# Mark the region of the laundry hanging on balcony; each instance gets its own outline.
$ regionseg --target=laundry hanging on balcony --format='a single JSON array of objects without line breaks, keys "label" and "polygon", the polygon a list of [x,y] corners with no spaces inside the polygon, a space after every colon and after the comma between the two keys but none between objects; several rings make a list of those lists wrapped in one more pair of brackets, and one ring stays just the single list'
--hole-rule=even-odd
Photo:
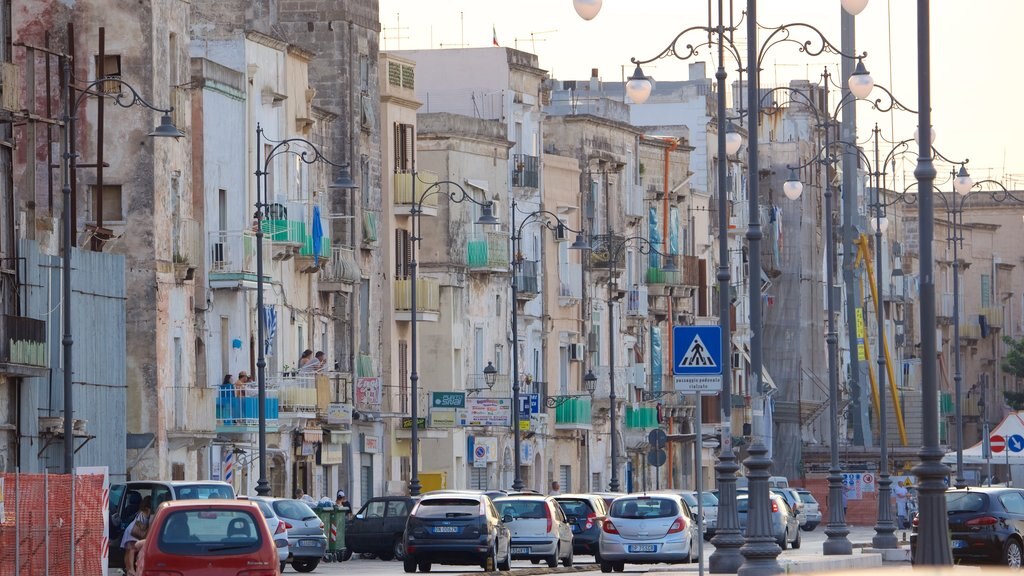
[{"label": "laundry hanging on balcony", "polygon": [[277,324],[277,316],[274,307],[265,305],[263,311],[264,317],[265,331],[264,354],[267,355],[272,355],[273,349],[273,343],[276,336]]},{"label": "laundry hanging on balcony", "polygon": [[312,245],[314,256],[314,265],[319,266],[319,257],[322,246],[323,230],[322,226],[320,209],[319,205],[314,205],[312,216],[312,230],[311,234],[312,238]]}]

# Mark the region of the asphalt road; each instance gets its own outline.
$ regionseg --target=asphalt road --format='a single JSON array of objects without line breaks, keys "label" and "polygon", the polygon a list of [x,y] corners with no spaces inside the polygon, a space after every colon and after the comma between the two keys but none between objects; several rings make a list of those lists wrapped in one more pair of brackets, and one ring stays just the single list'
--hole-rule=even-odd
[{"label": "asphalt road", "polygon": [[[346,562],[338,563],[322,563],[312,574],[328,575],[351,574],[367,575],[396,576],[404,574],[402,563],[397,561],[387,562],[375,559],[362,559],[354,558]],[[820,554],[826,537],[823,526],[819,526],[812,532],[802,532],[802,548],[798,551],[784,550],[783,556],[793,554]],[[449,574],[482,573],[479,568],[471,566],[452,566],[434,565],[430,574]],[[872,527],[851,527],[850,542],[870,542],[874,532]],[[635,574],[666,570],[668,565],[626,565],[626,572]],[[576,556],[577,566],[590,564],[595,570],[572,572],[576,575],[587,576],[602,574],[589,556]],[[527,561],[514,561],[513,571],[538,567]],[[705,542],[704,556],[706,569],[707,558],[714,550],[713,546]],[[678,565],[679,569],[697,573],[697,565]],[[285,574],[297,574],[291,567],[287,567]],[[898,531],[897,536],[902,538],[902,531]]]}]

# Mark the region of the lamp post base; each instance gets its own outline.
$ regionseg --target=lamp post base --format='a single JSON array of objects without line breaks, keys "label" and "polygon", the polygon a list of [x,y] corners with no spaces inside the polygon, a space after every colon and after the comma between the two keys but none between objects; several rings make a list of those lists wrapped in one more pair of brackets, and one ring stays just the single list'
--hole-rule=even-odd
[{"label": "lamp post base", "polygon": [[269,497],[271,494],[271,489],[268,481],[264,478],[261,478],[257,481],[255,490],[257,495],[263,497]]},{"label": "lamp post base", "polygon": [[834,468],[830,473],[829,480],[829,495],[828,499],[829,513],[829,521],[825,529],[827,539],[823,544],[823,555],[852,555],[852,543],[848,540],[849,528],[845,521],[845,512],[843,508],[844,492],[843,479],[838,470]]},{"label": "lamp post base", "polygon": [[743,562],[743,557],[739,551],[744,543],[744,539],[739,527],[736,505],[736,473],[740,468],[731,449],[721,451],[716,469],[720,501],[717,531],[711,541],[715,548],[708,561],[709,572],[715,574],[736,574]]},{"label": "lamp post base", "polygon": [[[769,450],[759,439],[748,450],[749,456],[744,462],[748,472],[749,496],[749,508],[747,530],[744,543],[739,551],[745,560],[737,572],[737,576],[763,576],[783,573],[784,571],[777,558],[782,551],[771,532],[769,513],[770,505],[770,493],[768,482],[772,461],[767,455]],[[757,512],[757,507],[761,507],[761,513]]]}]

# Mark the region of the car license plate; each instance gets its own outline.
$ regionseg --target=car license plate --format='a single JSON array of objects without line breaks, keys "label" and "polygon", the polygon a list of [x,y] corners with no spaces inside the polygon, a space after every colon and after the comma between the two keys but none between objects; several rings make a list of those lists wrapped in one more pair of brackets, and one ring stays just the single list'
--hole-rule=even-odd
[{"label": "car license plate", "polygon": [[303,539],[299,541],[299,547],[316,547],[320,545],[320,541],[313,539]]},{"label": "car license plate", "polygon": [[431,530],[435,533],[454,533],[458,532],[458,527],[454,526],[436,526]]},{"label": "car license plate", "polygon": [[954,549],[958,549],[967,548],[967,542],[964,540],[952,540],[952,548]]},{"label": "car license plate", "polygon": [[513,547],[510,552],[514,555],[526,555],[530,554],[531,548],[529,547]]},{"label": "car license plate", "polygon": [[633,544],[628,547],[629,552],[633,553],[654,552],[656,551],[656,544]]}]

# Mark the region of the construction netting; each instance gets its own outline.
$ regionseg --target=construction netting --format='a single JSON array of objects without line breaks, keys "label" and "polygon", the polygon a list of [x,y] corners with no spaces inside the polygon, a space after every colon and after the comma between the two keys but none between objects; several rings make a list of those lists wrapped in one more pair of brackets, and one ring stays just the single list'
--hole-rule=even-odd
[{"label": "construction netting", "polygon": [[0,473],[0,576],[65,576],[79,575],[98,576],[105,573],[107,550],[106,516],[108,496],[106,476],[102,474],[59,475],[50,474]]}]

